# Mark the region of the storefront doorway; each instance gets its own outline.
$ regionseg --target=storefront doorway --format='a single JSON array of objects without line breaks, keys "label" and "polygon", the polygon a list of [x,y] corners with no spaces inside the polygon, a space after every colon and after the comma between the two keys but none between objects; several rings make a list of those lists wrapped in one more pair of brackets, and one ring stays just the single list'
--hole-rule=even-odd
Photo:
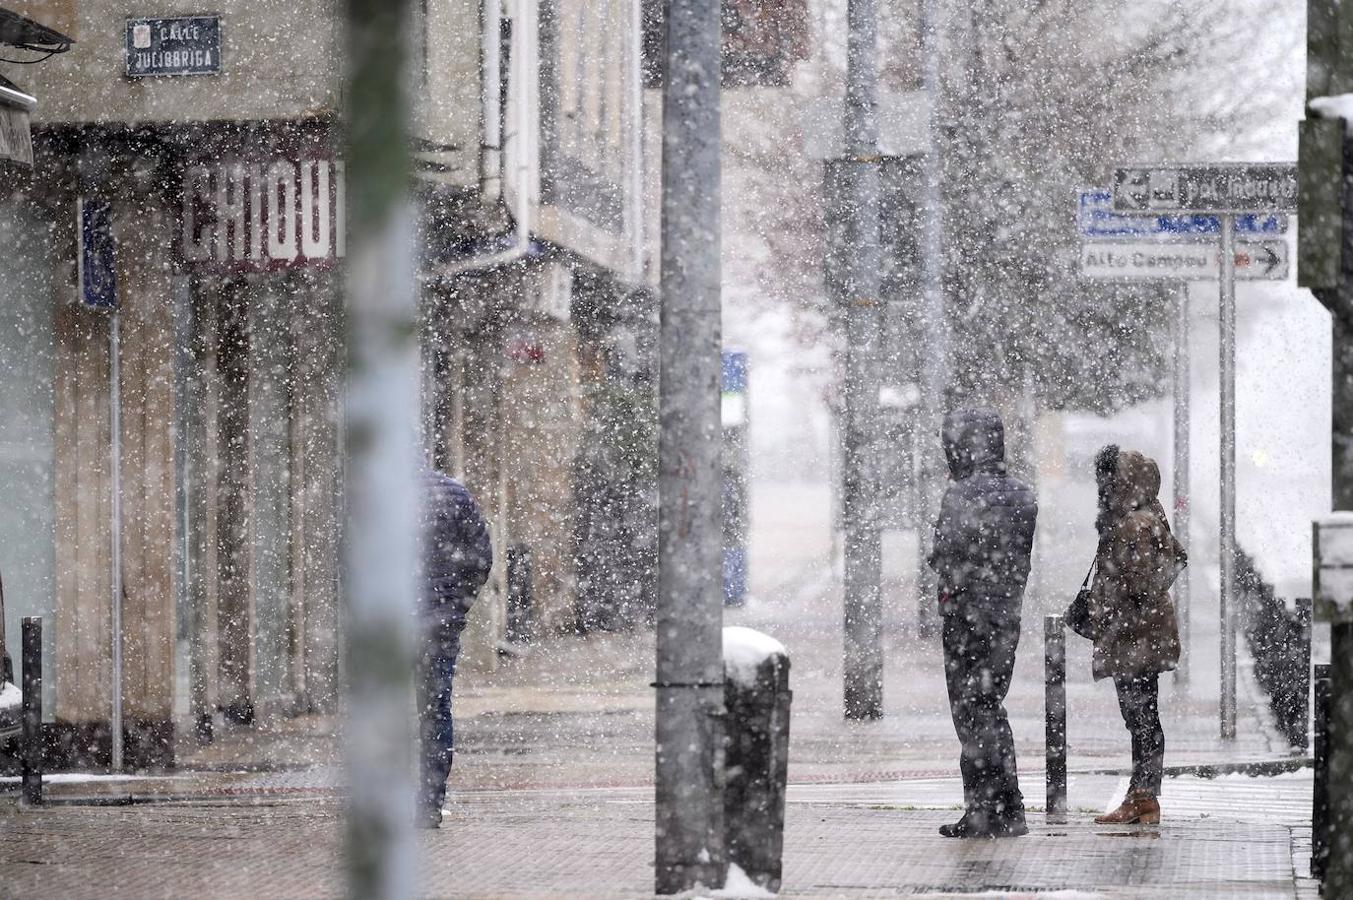
[{"label": "storefront doorway", "polygon": [[245,725],[261,718],[332,710],[337,690],[338,543],[340,490],[339,401],[341,363],[338,350],[340,296],[334,272],[326,269],[292,269],[231,275],[202,274],[193,278],[194,353],[187,384],[189,449],[186,462],[189,569],[185,602],[190,708],[202,732],[217,716]]}]

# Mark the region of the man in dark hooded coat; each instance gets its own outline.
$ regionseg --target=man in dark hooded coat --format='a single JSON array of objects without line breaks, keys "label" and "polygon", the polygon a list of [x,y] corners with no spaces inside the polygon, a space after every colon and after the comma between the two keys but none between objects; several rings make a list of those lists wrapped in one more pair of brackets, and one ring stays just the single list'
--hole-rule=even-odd
[{"label": "man in dark hooded coat", "polygon": [[421,748],[421,773],[416,824],[423,828],[439,828],[453,758],[454,728],[451,704],[460,640],[470,608],[489,575],[494,557],[488,528],[470,492],[461,482],[439,471],[423,468],[420,475],[422,526],[422,580],[419,603],[420,643],[418,689]]},{"label": "man in dark hooded coat", "polygon": [[1037,512],[1034,490],[1006,473],[1004,426],[997,412],[983,409],[961,409],[950,413],[944,421],[942,439],[952,481],[943,498],[928,564],[938,573],[947,689],[956,732],[962,746],[960,766],[965,788],[965,815],[956,823],[939,829],[945,837],[1000,837],[1027,834],[1022,796],[1018,786],[1013,738],[1003,701],[1010,686],[1020,632],[1021,604],[1029,573]]}]

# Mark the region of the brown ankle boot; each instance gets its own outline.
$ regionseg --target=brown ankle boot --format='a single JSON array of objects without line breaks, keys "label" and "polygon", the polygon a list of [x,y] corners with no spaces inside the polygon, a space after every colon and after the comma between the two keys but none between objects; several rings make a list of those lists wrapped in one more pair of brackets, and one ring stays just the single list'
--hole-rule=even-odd
[{"label": "brown ankle boot", "polygon": [[1118,808],[1106,814],[1096,817],[1094,821],[1098,824],[1126,825],[1131,824],[1156,825],[1160,823],[1160,808],[1158,800],[1150,794],[1142,791],[1131,791]]}]

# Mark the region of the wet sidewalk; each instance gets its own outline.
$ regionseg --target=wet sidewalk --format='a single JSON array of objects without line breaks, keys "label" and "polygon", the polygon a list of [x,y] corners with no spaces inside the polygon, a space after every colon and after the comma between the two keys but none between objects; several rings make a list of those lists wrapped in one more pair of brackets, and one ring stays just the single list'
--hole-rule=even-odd
[{"label": "wet sidewalk", "polygon": [[[882,897],[902,895],[1009,896],[1055,891],[1078,897],[1314,897],[1304,872],[1302,827],[1264,810],[1294,810],[1309,802],[1309,777],[1291,776],[1277,779],[1170,779],[1165,790],[1166,822],[1158,828],[1106,828],[1092,825],[1089,812],[1073,811],[1070,824],[1050,827],[1032,815],[1030,836],[1006,841],[945,841],[934,830],[955,815],[947,796],[958,788],[952,779],[891,783],[873,795],[857,786],[792,788],[787,818],[784,897]],[[27,813],[0,806],[0,897],[88,897],[317,898],[342,896],[340,804],[332,797],[259,797],[252,800],[167,802],[128,807],[59,806]],[[422,895],[436,898],[643,897],[652,889],[652,792],[636,789],[594,789],[578,791],[475,791],[455,795],[442,831],[419,834]]]},{"label": "wet sidewalk", "polygon": [[[785,642],[792,655],[793,715],[784,897],[1009,896],[1063,890],[1063,897],[1314,897],[1305,875],[1309,850],[1310,769],[1261,779],[1233,773],[1210,779],[1188,774],[1204,766],[1226,770],[1257,762],[1274,772],[1299,763],[1273,728],[1242,657],[1237,739],[1218,738],[1215,597],[1198,590],[1190,684],[1162,679],[1162,706],[1171,776],[1163,791],[1164,822],[1159,828],[1102,828],[1090,821],[1125,791],[1128,744],[1111,685],[1090,680],[1088,644],[1069,636],[1070,822],[1052,827],[1044,822],[1042,610],[1059,608],[1066,572],[1047,567],[1043,594],[1029,597],[1014,686],[1008,699],[1032,830],[1026,838],[999,842],[942,840],[935,829],[958,815],[962,794],[936,639],[916,637],[910,626],[913,593],[903,579],[889,585],[884,719],[852,724],[841,719],[840,601],[821,528],[784,529],[752,547],[757,591],[747,608],[728,611],[726,622],[761,628]],[[420,834],[421,879],[429,898],[643,897],[653,885],[651,634],[554,638],[491,673],[466,672],[457,684],[458,748],[446,823],[440,832]],[[190,758],[198,770],[166,778],[61,782],[50,787],[60,805],[26,812],[0,797],[0,897],[329,897],[341,895],[341,765],[333,720],[299,719],[271,731],[229,730]],[[788,494],[777,502],[805,507],[811,499]],[[116,805],[63,805],[77,799]]]}]

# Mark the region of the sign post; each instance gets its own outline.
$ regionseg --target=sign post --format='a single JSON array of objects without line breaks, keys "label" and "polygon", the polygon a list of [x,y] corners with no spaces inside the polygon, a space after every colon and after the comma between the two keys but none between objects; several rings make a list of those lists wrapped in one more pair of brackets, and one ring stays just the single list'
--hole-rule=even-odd
[{"label": "sign post", "polygon": [[[1177,291],[1173,370],[1173,457],[1174,529],[1176,538],[1187,552],[1190,546],[1190,427],[1191,385],[1189,333],[1189,285],[1182,282]],[[1189,682],[1191,617],[1190,570],[1186,568],[1180,575],[1174,586],[1177,619],[1180,632],[1181,655],[1175,671],[1176,684],[1185,685]]]},{"label": "sign post", "polygon": [[[1217,217],[1220,234],[1219,286],[1220,454],[1220,547],[1220,735],[1228,741],[1236,737],[1236,630],[1235,585],[1236,523],[1235,512],[1236,473],[1235,466],[1235,281],[1237,274],[1236,216],[1242,214],[1285,213],[1295,211],[1297,203],[1297,169],[1294,163],[1271,163],[1130,167],[1118,168],[1114,174],[1113,205],[1116,212],[1134,214],[1179,213]],[[1259,264],[1275,272],[1279,267],[1271,259]],[[1282,271],[1286,278],[1285,254]]]},{"label": "sign post", "polygon": [[1219,327],[1220,477],[1220,595],[1219,599],[1221,667],[1220,706],[1220,730],[1222,739],[1231,740],[1236,737],[1236,639],[1235,572],[1236,534],[1235,509],[1236,474],[1235,463],[1235,347],[1236,335],[1234,283],[1235,273],[1233,217],[1225,214],[1222,218]]}]

